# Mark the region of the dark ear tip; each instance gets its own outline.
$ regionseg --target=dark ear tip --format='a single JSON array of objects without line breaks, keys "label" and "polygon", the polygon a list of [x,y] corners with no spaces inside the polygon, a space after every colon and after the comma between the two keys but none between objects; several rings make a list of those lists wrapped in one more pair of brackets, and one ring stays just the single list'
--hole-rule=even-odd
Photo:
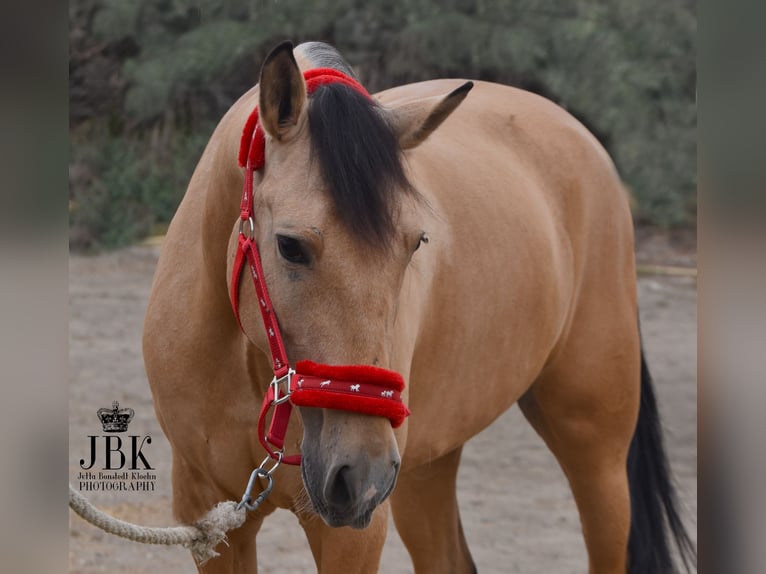
[{"label": "dark ear tip", "polygon": [[265,60],[264,63],[270,61],[280,55],[284,52],[288,52],[292,56],[294,46],[290,39],[282,42],[276,46],[270,51]]},{"label": "dark ear tip", "polygon": [[464,98],[470,90],[474,87],[474,83],[472,81],[468,81],[463,84],[457,88],[452,91],[447,97],[447,99],[452,99],[450,98],[457,97]]},{"label": "dark ear tip", "polygon": [[278,52],[284,50],[288,50],[292,51],[294,47],[292,41],[289,40],[285,40],[276,46],[272,51],[274,52]]}]

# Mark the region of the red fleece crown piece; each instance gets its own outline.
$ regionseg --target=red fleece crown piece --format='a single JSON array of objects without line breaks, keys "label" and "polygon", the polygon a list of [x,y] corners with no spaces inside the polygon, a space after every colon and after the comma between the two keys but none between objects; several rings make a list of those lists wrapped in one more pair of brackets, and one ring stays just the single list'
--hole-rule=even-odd
[{"label": "red fleece crown piece", "polygon": [[368,415],[385,417],[390,420],[393,428],[399,427],[411,412],[401,400],[401,392],[405,386],[402,376],[394,371],[366,365],[335,366],[320,364],[304,360],[296,364],[296,372],[291,381],[291,401],[294,405],[350,411]]},{"label": "red fleece crown piece", "polygon": [[[263,129],[260,125],[257,105],[248,118],[242,133],[238,158],[239,167],[244,167],[249,163],[251,169],[258,170],[265,164],[265,138]],[[320,86],[332,83],[341,83],[370,98],[369,94],[364,87],[355,80],[339,71],[331,68],[316,68],[303,72],[307,93],[311,94]]]},{"label": "red fleece crown piece", "polygon": [[265,163],[265,140],[264,133],[259,121],[258,107],[256,106],[250,115],[243,129],[238,157],[238,162],[240,167],[244,167],[249,163],[251,169],[256,170],[260,169]]}]

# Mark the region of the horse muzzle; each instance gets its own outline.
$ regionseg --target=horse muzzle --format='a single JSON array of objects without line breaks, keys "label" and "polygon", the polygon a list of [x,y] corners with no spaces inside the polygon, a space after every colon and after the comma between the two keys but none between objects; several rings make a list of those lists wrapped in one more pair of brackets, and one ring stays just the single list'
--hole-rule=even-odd
[{"label": "horse muzzle", "polygon": [[347,456],[333,456],[324,464],[321,452],[317,460],[304,451],[302,470],[304,485],[315,510],[328,526],[335,527],[347,526],[357,529],[363,529],[369,526],[374,511],[393,491],[399,471],[400,461],[398,452],[394,447],[393,452],[372,459],[363,451],[354,459]]}]

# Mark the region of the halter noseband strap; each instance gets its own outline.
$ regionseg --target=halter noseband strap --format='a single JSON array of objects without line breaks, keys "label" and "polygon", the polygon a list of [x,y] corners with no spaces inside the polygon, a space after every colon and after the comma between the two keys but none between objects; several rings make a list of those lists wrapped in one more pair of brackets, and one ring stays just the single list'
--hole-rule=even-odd
[{"label": "halter noseband strap", "polygon": [[[240,209],[240,230],[236,255],[232,273],[230,298],[235,316],[242,329],[242,324],[239,312],[239,284],[246,262],[250,270],[270,348],[274,378],[264,397],[258,423],[259,439],[271,458],[289,464],[301,464],[301,455],[283,456],[284,441],[293,405],[342,410],[389,418],[393,427],[399,427],[410,412],[400,397],[405,385],[400,373],[368,365],[334,366],[299,360],[294,371],[290,368],[276,315],[266,286],[258,248],[254,237],[253,172],[262,168],[265,161],[265,138],[256,107],[248,118],[243,131],[238,158],[239,165],[245,168],[245,178]],[[312,94],[319,86],[331,83],[342,83],[370,98],[368,92],[356,81],[337,70],[326,68],[318,68],[304,72],[307,93]],[[274,411],[269,430],[265,432],[266,415],[272,406]]]}]

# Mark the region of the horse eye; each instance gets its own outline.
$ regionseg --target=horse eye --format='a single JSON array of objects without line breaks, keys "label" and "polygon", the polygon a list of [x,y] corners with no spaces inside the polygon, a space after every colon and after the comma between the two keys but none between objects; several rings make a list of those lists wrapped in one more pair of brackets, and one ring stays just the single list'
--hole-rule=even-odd
[{"label": "horse eye", "polygon": [[278,235],[277,238],[278,248],[281,256],[287,261],[291,263],[305,265],[309,263],[309,258],[300,241],[294,238],[286,236]]},{"label": "horse eye", "polygon": [[415,248],[415,251],[417,251],[421,245],[421,244],[426,243],[426,245],[429,241],[429,239],[425,232],[422,232],[420,236],[417,244]]}]

